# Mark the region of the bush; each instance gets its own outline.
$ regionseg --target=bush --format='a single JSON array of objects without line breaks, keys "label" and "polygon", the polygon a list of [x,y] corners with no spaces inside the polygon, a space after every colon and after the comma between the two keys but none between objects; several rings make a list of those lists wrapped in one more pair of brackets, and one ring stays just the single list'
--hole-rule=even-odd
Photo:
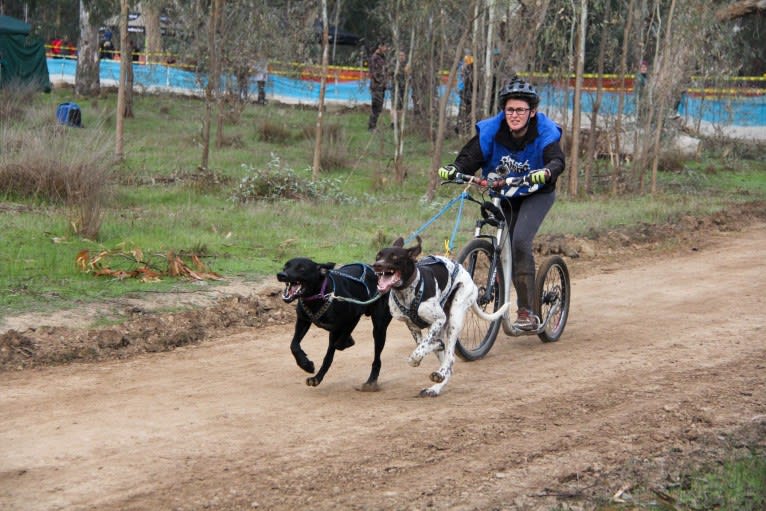
[{"label": "bush", "polygon": [[702,139],[703,149],[708,157],[732,160],[761,160],[766,150],[766,142],[755,140],[741,140],[718,137],[711,137]]},{"label": "bush", "polygon": [[35,86],[27,84],[16,83],[12,81],[5,86],[0,94],[0,120],[4,123],[7,121],[16,121],[22,119],[28,106],[39,93]]},{"label": "bush", "polygon": [[[351,160],[349,156],[348,144],[343,126],[337,123],[331,124],[324,123],[322,129],[322,143],[320,151],[320,169],[326,171],[347,168],[351,166]],[[316,135],[316,127],[307,125],[303,129],[303,137],[314,143]]]},{"label": "bush", "polygon": [[252,167],[244,166],[247,175],[243,177],[233,195],[233,200],[243,203],[259,200],[295,199],[300,200],[328,200],[339,203],[355,203],[356,199],[344,193],[341,188],[341,182],[337,179],[323,179],[315,181],[302,177],[289,168],[283,167],[278,157],[272,155],[272,159],[265,170],[256,169]]},{"label": "bush", "polygon": [[270,143],[285,144],[289,142],[293,139],[293,134],[289,129],[282,125],[265,119],[257,128],[257,138],[261,141]]}]

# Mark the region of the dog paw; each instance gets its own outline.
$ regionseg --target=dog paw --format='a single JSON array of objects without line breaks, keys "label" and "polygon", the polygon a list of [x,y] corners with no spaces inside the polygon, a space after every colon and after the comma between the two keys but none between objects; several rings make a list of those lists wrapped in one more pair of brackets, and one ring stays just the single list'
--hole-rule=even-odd
[{"label": "dog paw", "polygon": [[430,388],[425,388],[420,391],[419,396],[420,397],[425,397],[434,398],[439,396],[439,393]]},{"label": "dog paw", "polygon": [[445,379],[444,375],[437,371],[435,371],[430,374],[430,380],[435,383],[442,383]]},{"label": "dog paw", "polygon": [[361,387],[357,388],[358,391],[363,392],[376,392],[380,390],[379,386],[377,382],[365,382]]},{"label": "dog paw", "polygon": [[407,359],[408,366],[409,365],[412,367],[418,367],[422,360],[415,357],[411,356]]},{"label": "dog paw", "polygon": [[321,382],[321,380],[315,377],[311,377],[306,379],[306,382],[307,386],[314,387],[318,386]]}]

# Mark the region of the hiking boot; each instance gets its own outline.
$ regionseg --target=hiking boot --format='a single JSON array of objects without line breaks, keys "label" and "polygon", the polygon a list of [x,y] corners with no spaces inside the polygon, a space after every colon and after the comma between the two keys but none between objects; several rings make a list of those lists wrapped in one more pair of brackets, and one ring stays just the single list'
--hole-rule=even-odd
[{"label": "hiking boot", "polygon": [[527,309],[518,309],[517,318],[513,325],[514,328],[526,331],[532,331],[537,329],[539,325],[539,321],[536,315]]}]

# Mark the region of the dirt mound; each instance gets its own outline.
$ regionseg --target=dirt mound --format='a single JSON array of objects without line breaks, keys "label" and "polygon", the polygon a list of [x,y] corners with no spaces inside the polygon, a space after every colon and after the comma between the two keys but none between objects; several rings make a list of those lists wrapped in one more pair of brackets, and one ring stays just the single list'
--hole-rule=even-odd
[{"label": "dirt mound", "polygon": [[254,296],[233,296],[221,299],[214,306],[170,314],[153,313],[134,306],[129,312],[131,317],[122,323],[105,328],[91,329],[51,326],[32,328],[22,332],[10,330],[0,336],[0,370],[18,369],[77,361],[94,361],[126,358],[141,353],[169,351],[181,346],[199,343],[222,331],[282,322],[287,321],[293,313],[277,295],[277,290]]},{"label": "dirt mound", "polygon": [[676,245],[687,247],[702,243],[712,234],[718,232],[736,231],[756,221],[766,220],[766,203],[762,202],[734,205],[708,216],[698,217],[686,215],[672,223],[656,224],[642,222],[632,227],[605,231],[592,231],[583,237],[558,235],[538,236],[535,247],[536,252],[541,255],[558,254],[573,258],[593,259],[598,257],[621,256],[631,253],[638,249],[657,249],[670,242]]}]

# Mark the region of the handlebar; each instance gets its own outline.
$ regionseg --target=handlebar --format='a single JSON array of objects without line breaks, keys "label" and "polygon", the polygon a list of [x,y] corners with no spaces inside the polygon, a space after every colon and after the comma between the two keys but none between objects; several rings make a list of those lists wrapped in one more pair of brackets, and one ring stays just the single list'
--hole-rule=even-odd
[{"label": "handlebar", "polygon": [[466,184],[464,183],[474,184],[477,186],[485,188],[489,188],[493,187],[491,182],[485,178],[482,178],[467,174],[457,172],[452,182],[459,184]]},{"label": "handlebar", "polygon": [[491,180],[485,178],[457,172],[453,180],[451,181],[446,181],[442,184],[452,183],[459,184],[473,184],[483,188],[500,189],[507,185],[515,186],[530,185],[529,179],[529,175],[518,176],[507,178],[500,178]]}]

